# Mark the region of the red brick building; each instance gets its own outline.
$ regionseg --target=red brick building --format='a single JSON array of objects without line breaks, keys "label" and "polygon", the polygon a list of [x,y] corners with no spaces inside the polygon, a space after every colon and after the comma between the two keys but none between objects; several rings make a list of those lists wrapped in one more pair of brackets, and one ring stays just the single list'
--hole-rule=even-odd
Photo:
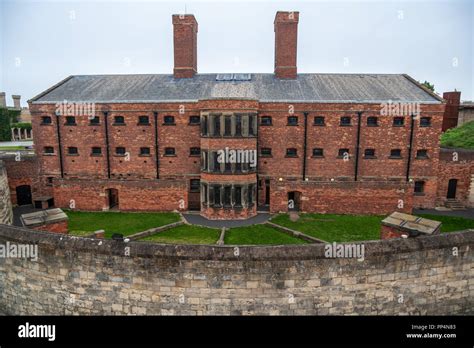
[{"label": "red brick building", "polygon": [[[297,42],[298,12],[277,12],[275,19],[275,74],[197,74],[197,41],[198,25],[193,15],[174,15],[174,75],[111,75],[71,76],[29,101],[33,124],[41,185],[36,194],[54,197],[56,207],[73,207],[84,210],[107,210],[115,207],[125,211],[162,211],[195,209],[208,218],[248,218],[261,209],[277,212],[292,209],[310,212],[361,213],[388,213],[396,210],[410,212],[413,207],[435,207],[440,136],[445,108],[445,102],[405,74],[297,74]],[[223,162],[219,155],[226,148],[250,156],[236,161],[230,157]],[[248,158],[257,153],[256,167]]]}]

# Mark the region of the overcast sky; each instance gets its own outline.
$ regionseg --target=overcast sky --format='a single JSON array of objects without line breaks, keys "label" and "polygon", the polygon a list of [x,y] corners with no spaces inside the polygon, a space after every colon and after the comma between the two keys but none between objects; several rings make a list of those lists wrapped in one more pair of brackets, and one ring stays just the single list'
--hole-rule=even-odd
[{"label": "overcast sky", "polygon": [[276,11],[300,11],[298,39],[298,73],[407,73],[421,82],[427,80],[434,84],[438,93],[456,89],[462,91],[462,100],[474,100],[474,23],[474,2],[469,0],[429,1],[255,1],[171,1],[20,1],[0,0],[0,91],[6,91],[8,104],[12,105],[11,94],[21,94],[23,106],[31,98],[69,75],[98,74],[173,73],[173,54],[171,14],[194,13],[199,24],[198,43],[198,73],[228,72],[251,72],[272,73],[274,66],[274,41],[273,22]]}]

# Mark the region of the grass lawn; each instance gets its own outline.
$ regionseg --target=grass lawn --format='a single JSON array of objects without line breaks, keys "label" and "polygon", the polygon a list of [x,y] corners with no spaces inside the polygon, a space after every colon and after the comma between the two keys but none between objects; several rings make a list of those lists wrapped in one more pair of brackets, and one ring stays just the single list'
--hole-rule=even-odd
[{"label": "grass lawn", "polygon": [[19,150],[23,150],[26,148],[23,146],[0,146],[0,151],[10,151]]},{"label": "grass lawn", "polygon": [[446,147],[450,147],[470,149],[474,149],[474,121],[466,123],[459,127],[450,129],[443,133],[441,137],[441,145]]},{"label": "grass lawn", "polygon": [[[301,214],[299,220],[295,222],[290,221],[288,214],[281,214],[270,220],[275,223],[304,233],[311,236],[330,242],[342,242],[372,240],[378,240],[380,237],[381,222],[385,216],[338,215],[332,214]],[[449,232],[471,228],[474,228],[474,220],[464,219],[465,218],[422,214],[416,214],[419,216],[442,222],[441,232]]]},{"label": "grass lawn", "polygon": [[216,229],[193,225],[183,225],[161,232],[145,238],[141,239],[141,241],[148,241],[160,243],[181,244],[216,244],[216,243],[220,236],[220,229]]},{"label": "grass lawn", "polygon": [[426,214],[417,214],[417,215],[425,218],[443,222],[442,223],[441,230],[444,233],[456,231],[468,229],[474,229],[474,219],[467,219],[460,217],[441,216]]},{"label": "grass lawn", "polygon": [[292,222],[287,214],[281,214],[271,219],[275,223],[304,233],[311,236],[330,242],[360,241],[365,240],[372,240],[379,239],[381,222],[385,216],[367,216],[347,215],[325,214],[300,214],[300,218],[297,222]]},{"label": "grass lawn", "polygon": [[301,239],[289,235],[270,226],[259,224],[261,225],[255,225],[243,227],[232,228],[226,232],[225,239],[225,245],[271,245],[294,244],[306,244],[307,242]]},{"label": "grass lawn", "polygon": [[101,229],[105,230],[105,237],[110,238],[113,233],[119,233],[125,235],[129,235],[155,227],[157,227],[179,221],[179,214],[173,213],[136,213],[114,212],[89,212],[65,211],[69,218],[69,226],[70,234],[75,235],[87,235],[97,230]]}]

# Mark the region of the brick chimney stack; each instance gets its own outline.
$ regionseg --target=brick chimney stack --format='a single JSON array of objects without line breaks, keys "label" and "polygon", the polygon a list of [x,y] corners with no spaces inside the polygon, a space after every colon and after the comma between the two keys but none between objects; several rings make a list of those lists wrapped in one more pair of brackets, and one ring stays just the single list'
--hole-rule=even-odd
[{"label": "brick chimney stack", "polygon": [[19,95],[12,95],[12,97],[14,105],[13,107],[16,109],[21,109],[21,104],[20,99],[21,101],[21,96]]},{"label": "brick chimney stack", "polygon": [[194,16],[194,15],[189,14],[184,15],[172,15],[174,38],[174,78],[192,78],[197,72],[197,40],[198,24]]},{"label": "brick chimney stack", "polygon": [[299,19],[299,12],[287,12],[277,11],[274,22],[275,40],[275,68],[274,73],[277,78],[286,79],[296,79],[297,75],[297,31]]},{"label": "brick chimney stack", "polygon": [[447,103],[446,104],[445,113],[443,117],[442,130],[443,132],[449,129],[457,126],[458,122],[461,93],[460,91],[454,91],[450,92],[443,92],[443,99],[445,99]]},{"label": "brick chimney stack", "polygon": [[0,92],[0,107],[4,107],[5,109],[6,105],[6,93],[4,92]]}]

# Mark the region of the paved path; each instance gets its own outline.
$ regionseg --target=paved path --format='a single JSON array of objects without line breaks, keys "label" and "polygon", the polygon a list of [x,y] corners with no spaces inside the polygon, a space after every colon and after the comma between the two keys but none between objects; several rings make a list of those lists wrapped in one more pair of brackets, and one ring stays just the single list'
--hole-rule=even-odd
[{"label": "paved path", "polygon": [[0,147],[4,147],[19,146],[33,146],[33,141],[9,141],[7,142],[0,142]]},{"label": "paved path", "polygon": [[272,215],[268,213],[258,213],[257,216],[250,218],[246,220],[209,220],[197,214],[182,213],[182,215],[188,223],[198,225],[214,228],[220,228],[224,227],[228,228],[246,226],[263,223],[267,221]]},{"label": "paved path", "polygon": [[433,209],[415,209],[414,211],[414,215],[421,214],[429,214],[442,216],[446,216],[461,217],[469,219],[474,219],[474,208],[471,208],[466,210],[452,211],[441,211]]}]

